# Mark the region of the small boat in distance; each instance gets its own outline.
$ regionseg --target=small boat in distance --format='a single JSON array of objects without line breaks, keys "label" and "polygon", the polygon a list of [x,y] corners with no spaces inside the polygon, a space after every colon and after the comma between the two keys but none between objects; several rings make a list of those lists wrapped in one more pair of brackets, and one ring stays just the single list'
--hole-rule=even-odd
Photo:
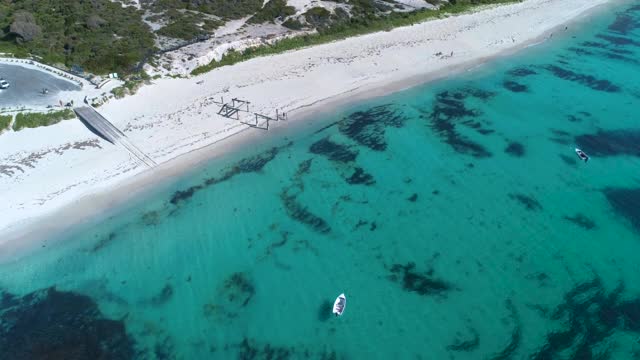
[{"label": "small boat in distance", "polygon": [[578,148],[575,148],[575,151],[578,156],[585,162],[586,162],[590,159],[588,155],[585,152]]},{"label": "small boat in distance", "polygon": [[346,305],[346,298],[344,294],[345,293],[341,293],[336,299],[334,303],[333,309],[333,313],[336,317],[342,315],[345,309]]},{"label": "small boat in distance", "polygon": [[6,89],[10,87],[10,84],[5,80],[1,78],[0,79],[0,89]]}]

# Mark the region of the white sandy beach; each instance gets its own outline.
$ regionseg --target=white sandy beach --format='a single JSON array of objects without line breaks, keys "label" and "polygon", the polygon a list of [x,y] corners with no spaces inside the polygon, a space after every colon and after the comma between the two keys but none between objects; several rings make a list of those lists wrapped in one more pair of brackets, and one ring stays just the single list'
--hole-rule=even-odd
[{"label": "white sandy beach", "polygon": [[[151,183],[189,170],[195,164],[228,151],[235,146],[271,134],[216,115],[220,107],[211,100],[239,98],[251,101],[251,110],[274,116],[276,109],[287,112],[288,120],[277,125],[282,126],[317,112],[321,103],[342,102],[397,90],[449,74],[452,69],[464,70],[497,55],[517,49],[543,38],[552,30],[609,1],[605,0],[527,0],[522,3],[488,8],[478,12],[369,35],[274,56],[259,58],[187,79],[162,79],[142,88],[136,95],[111,102],[97,109],[126,134],[128,139],[160,165],[151,170],[136,161],[121,147],[112,145],[91,133],[78,121],[67,121],[47,127],[0,134],[0,235],[0,253],[14,247],[15,240],[32,231],[58,229],[74,220],[95,214],[107,207],[125,200]],[[55,221],[45,221],[55,215]]]}]

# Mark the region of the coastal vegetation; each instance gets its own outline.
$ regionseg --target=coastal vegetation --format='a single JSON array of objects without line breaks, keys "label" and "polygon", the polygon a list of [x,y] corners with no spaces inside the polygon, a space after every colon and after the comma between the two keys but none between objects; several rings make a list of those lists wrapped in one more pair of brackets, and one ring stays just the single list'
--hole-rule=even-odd
[{"label": "coastal vegetation", "polygon": [[318,28],[323,28],[327,26],[330,20],[331,15],[330,11],[322,7],[313,7],[307,11],[303,14],[304,18],[308,24]]},{"label": "coastal vegetation", "polygon": [[290,18],[283,22],[282,25],[283,26],[289,29],[294,30],[299,30],[303,29],[304,25],[298,20]]},{"label": "coastal vegetation", "polygon": [[158,20],[163,19],[167,24],[155,32],[159,35],[184,40],[190,40],[206,36],[224,23],[222,21],[208,17],[204,14],[198,12],[184,11],[180,11],[175,9],[171,9],[161,14],[150,17],[146,20]]},{"label": "coastal vegetation", "polygon": [[263,4],[262,0],[170,0],[146,1],[145,7],[150,11],[156,14],[162,14],[165,12],[174,10],[185,11],[192,11],[210,15],[214,15],[219,18],[228,20],[235,19],[239,19],[253,14],[257,12],[262,8]]},{"label": "coastal vegetation", "polygon": [[128,77],[122,86],[117,87],[111,90],[111,92],[115,98],[121,98],[127,95],[132,95],[136,93],[144,84],[149,84],[152,78],[145,72],[143,71],[135,75]]},{"label": "coastal vegetation", "polygon": [[[317,10],[311,9],[303,16],[308,20],[316,21],[317,27],[317,33],[282,39],[272,44],[249,48],[242,51],[231,51],[225,54],[220,61],[213,61],[208,64],[195,68],[190,74],[196,75],[205,73],[219,67],[230,65],[256,57],[271,55],[299,48],[326,43],[354,36],[381,31],[388,31],[396,27],[413,25],[427,20],[465,12],[482,5],[519,2],[522,0],[453,0],[443,5],[436,10],[423,9],[411,12],[393,12],[380,15],[374,11],[374,0],[356,0],[352,3],[360,4],[359,12],[363,15],[348,18],[344,21],[335,16],[331,17],[327,15],[327,9]],[[330,24],[327,19],[334,21]]]},{"label": "coastal vegetation", "polygon": [[63,109],[65,110],[55,111],[44,113],[18,113],[15,117],[15,121],[13,125],[13,130],[18,131],[25,128],[34,128],[42,126],[46,126],[58,123],[64,120],[72,119],[76,117],[74,112],[70,109]]},{"label": "coastal vegetation", "polygon": [[176,20],[158,30],[157,34],[169,37],[182,39],[187,40],[203,35],[202,29],[194,24],[186,21]]},{"label": "coastal vegetation", "polygon": [[156,61],[159,50],[209,38],[215,30],[229,20],[248,18],[247,23],[257,25],[269,23],[294,31],[304,30],[309,32],[281,40],[273,44],[229,53],[220,61],[195,69],[192,74],[199,74],[220,66],[228,65],[258,56],[273,54],[301,47],[329,42],[349,37],[413,24],[430,19],[466,11],[478,5],[513,2],[520,0],[452,0],[446,1],[428,0],[424,4],[433,8],[413,9],[391,0],[335,0],[335,6],[318,5],[300,13],[285,0],[271,0],[265,3],[261,0],[150,0],[141,2],[138,8],[128,1],[106,0],[78,1],[53,0],[0,1],[0,52],[11,53],[19,57],[33,56],[46,63],[98,74],[117,72],[125,75],[139,73],[141,63]]},{"label": "coastal vegetation", "polygon": [[253,16],[247,21],[250,23],[256,23],[274,22],[275,19],[283,19],[287,17],[296,13],[296,9],[292,6],[288,6],[286,0],[270,0]]},{"label": "coastal vegetation", "polygon": [[0,115],[0,132],[7,129],[9,126],[13,117],[10,115]]},{"label": "coastal vegetation", "polygon": [[56,0],[25,0],[21,1],[5,1],[0,3],[0,27],[4,30],[0,42],[0,51],[21,56],[34,55],[46,63],[62,65],[68,68],[76,66],[95,73],[105,73],[114,71],[123,72],[131,71],[154,46],[153,34],[150,29],[141,19],[142,12],[132,7],[124,7],[120,4],[107,0],[78,1]]}]

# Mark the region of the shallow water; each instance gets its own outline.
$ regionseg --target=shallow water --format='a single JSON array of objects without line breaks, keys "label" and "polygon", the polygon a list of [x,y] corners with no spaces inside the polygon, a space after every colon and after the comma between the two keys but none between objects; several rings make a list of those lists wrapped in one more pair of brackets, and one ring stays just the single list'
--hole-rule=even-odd
[{"label": "shallow water", "polygon": [[[0,108],[13,108],[23,106],[36,106],[59,105],[59,100],[67,101],[59,98],[60,92],[65,91],[73,91],[80,90],[79,86],[69,81],[58,78],[45,72],[16,65],[0,64],[0,76],[10,83],[10,88],[4,90],[0,90]],[[42,89],[49,89],[47,94],[42,93]]]},{"label": "shallow water", "polygon": [[[114,359],[391,359],[632,359],[640,357],[640,224],[638,168],[640,126],[637,121],[640,81],[638,50],[640,42],[640,6],[637,2],[589,21],[587,26],[554,35],[555,40],[456,78],[417,88],[339,111],[304,130],[297,130],[216,162],[90,229],[81,229],[59,241],[43,240],[44,250],[0,268],[0,285],[6,292],[0,304],[0,358],[31,359],[37,351],[76,351],[65,358],[85,358],[106,353]],[[347,307],[342,318],[331,317],[331,303],[341,291],[347,293]],[[577,145],[593,157],[589,163],[580,162],[573,150]]]}]

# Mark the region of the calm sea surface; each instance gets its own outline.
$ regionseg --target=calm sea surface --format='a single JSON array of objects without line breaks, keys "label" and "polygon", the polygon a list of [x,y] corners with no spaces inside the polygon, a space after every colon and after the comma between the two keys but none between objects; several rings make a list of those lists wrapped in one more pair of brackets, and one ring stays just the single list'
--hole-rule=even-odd
[{"label": "calm sea surface", "polygon": [[[640,2],[614,8],[588,22],[556,33],[551,41],[463,75],[337,111],[315,123],[218,161],[89,229],[78,229],[61,241],[43,240],[44,249],[0,268],[0,359],[640,359]],[[338,319],[330,315],[333,299],[343,291],[347,297],[346,313]],[[584,164],[573,151],[577,145],[592,158]]]}]

